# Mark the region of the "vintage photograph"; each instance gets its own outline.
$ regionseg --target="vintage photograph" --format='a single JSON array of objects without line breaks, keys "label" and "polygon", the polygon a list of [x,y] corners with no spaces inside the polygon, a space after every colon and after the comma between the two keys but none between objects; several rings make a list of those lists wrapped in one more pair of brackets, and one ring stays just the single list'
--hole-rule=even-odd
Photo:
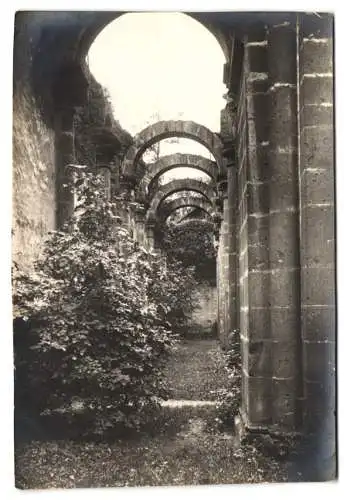
[{"label": "vintage photograph", "polygon": [[334,121],[334,14],[330,12],[216,11],[201,12],[47,11],[20,11],[15,13],[13,55],[12,297],[13,301],[15,488],[32,489],[213,485],[334,481],[337,477],[336,366],[336,252]]}]

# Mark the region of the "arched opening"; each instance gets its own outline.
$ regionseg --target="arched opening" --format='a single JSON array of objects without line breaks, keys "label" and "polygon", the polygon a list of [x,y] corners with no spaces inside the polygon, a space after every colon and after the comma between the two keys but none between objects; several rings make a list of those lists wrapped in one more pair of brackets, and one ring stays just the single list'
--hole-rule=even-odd
[{"label": "arched opening", "polygon": [[149,194],[157,184],[162,185],[176,178],[181,177],[194,179],[209,183],[213,182],[216,178],[218,169],[215,162],[201,156],[197,155],[176,153],[171,155],[163,156],[154,163],[151,163],[146,166],[145,176],[141,179],[139,186],[139,190],[142,195]]},{"label": "arched opening", "polygon": [[215,195],[214,189],[210,186],[202,182],[191,179],[176,179],[160,187],[152,199],[147,215],[148,220],[152,214],[156,214],[156,212],[160,205],[166,198],[166,197],[175,193],[183,192],[187,191],[199,193],[205,197],[210,201],[212,201]]},{"label": "arched opening", "polygon": [[220,111],[224,106],[223,96],[225,88],[222,82],[223,66],[226,60],[226,56],[217,39],[209,30],[189,15],[176,13],[128,13],[121,15],[105,26],[93,41],[88,51],[87,60],[91,73],[109,92],[115,117],[125,129],[134,135],[151,123],[161,120],[193,120],[201,123],[217,132],[220,126]]},{"label": "arched opening", "polygon": [[220,137],[208,128],[198,123],[191,121],[163,121],[157,122],[140,131],[134,138],[133,143],[126,152],[122,166],[122,173],[125,177],[134,179],[139,177],[142,169],[137,166],[145,151],[162,140],[168,138],[179,138],[179,137],[191,139],[196,142],[207,148],[210,153],[214,156],[219,172],[224,172],[223,146]]}]

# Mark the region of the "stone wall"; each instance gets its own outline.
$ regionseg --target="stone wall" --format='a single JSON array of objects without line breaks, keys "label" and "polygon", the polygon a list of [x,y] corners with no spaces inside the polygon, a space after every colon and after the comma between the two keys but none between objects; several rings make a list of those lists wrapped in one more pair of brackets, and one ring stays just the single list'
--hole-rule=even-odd
[{"label": "stone wall", "polygon": [[[14,57],[13,78],[13,214],[12,218],[13,236],[13,259],[19,267],[29,268],[39,253],[44,239],[49,231],[62,227],[74,210],[74,197],[66,185],[71,180],[73,172],[65,166],[76,162],[75,145],[75,108],[82,106],[90,106],[87,89],[99,88],[100,99],[95,104],[100,113],[105,113],[108,106],[107,101],[101,102],[101,87],[78,61],[70,61],[66,58],[60,58],[63,49],[54,43],[54,30],[68,30],[68,24],[74,20],[67,13],[17,12],[15,20]],[[111,123],[110,132],[104,129],[105,139],[100,135],[97,140],[106,152],[110,148],[113,154],[120,150],[122,142],[128,144],[132,138],[116,123]],[[89,165],[88,159],[78,158],[79,162]],[[50,54],[48,48],[52,42],[55,51]],[[79,21],[84,17],[86,22],[87,13],[81,13]],[[57,58],[54,65],[53,55]],[[68,45],[68,36],[64,38]]]},{"label": "stone wall", "polygon": [[[299,117],[299,168],[300,190],[300,255],[301,277],[301,330],[303,363],[304,421],[309,428],[316,432],[321,441],[321,455],[331,459],[335,454],[335,422],[336,400],[335,366],[336,360],[336,326],[335,232],[334,139],[333,96],[333,18],[329,15],[317,16],[300,16],[298,25],[299,67],[298,75],[299,99],[298,105]],[[323,461],[322,468],[328,466]]]},{"label": "stone wall", "polygon": [[55,132],[45,124],[34,96],[30,74],[30,66],[32,58],[32,47],[25,23],[16,25],[16,34],[14,56],[13,128],[13,205],[12,220],[13,238],[12,242],[13,260],[21,268],[27,269],[31,266],[34,259],[40,251],[43,239],[49,230],[54,229],[56,221],[55,164]]},{"label": "stone wall", "polygon": [[302,423],[320,431],[322,427],[334,431],[335,385],[335,311],[334,195],[332,27],[332,16],[299,14],[297,22],[286,22],[250,30],[245,39],[240,89],[237,98],[238,241],[239,256],[240,324],[242,344],[243,370],[242,416],[247,427],[267,427],[283,430],[297,429]]}]

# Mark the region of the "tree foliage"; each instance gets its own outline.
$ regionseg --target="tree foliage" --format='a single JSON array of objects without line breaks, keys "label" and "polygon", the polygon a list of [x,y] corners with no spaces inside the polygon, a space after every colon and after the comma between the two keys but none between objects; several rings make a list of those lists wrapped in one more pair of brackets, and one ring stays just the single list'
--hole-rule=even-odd
[{"label": "tree foliage", "polygon": [[199,282],[206,281],[215,284],[216,278],[216,253],[214,245],[214,239],[212,230],[204,227],[204,220],[200,219],[198,224],[194,219],[192,225],[176,224],[170,225],[163,238],[163,247],[169,257],[182,262],[185,268],[195,267],[195,276]]},{"label": "tree foliage", "polygon": [[190,294],[192,278],[176,261],[167,264],[166,260],[140,246],[130,235],[119,214],[123,211],[123,200],[108,201],[104,196],[102,177],[84,172],[76,179],[75,188],[79,199],[69,232],[52,232],[47,240],[42,256],[37,260],[34,271],[30,274],[14,272],[15,359],[19,404],[30,402],[32,410],[39,414],[71,402],[76,398],[81,401],[83,408],[91,409],[98,423],[107,418],[108,425],[121,424],[131,427],[138,426],[146,410],[167,396],[162,375],[162,368],[176,339],[172,332],[178,328],[192,306]]}]

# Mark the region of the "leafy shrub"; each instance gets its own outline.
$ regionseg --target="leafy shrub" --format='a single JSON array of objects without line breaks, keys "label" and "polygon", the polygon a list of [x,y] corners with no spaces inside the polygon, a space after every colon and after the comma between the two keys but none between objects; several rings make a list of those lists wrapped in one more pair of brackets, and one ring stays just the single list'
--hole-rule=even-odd
[{"label": "leafy shrub", "polygon": [[95,415],[96,421],[91,424],[103,429],[107,425],[139,426],[147,410],[158,404],[160,398],[167,398],[162,373],[162,367],[176,339],[171,330],[180,323],[180,311],[190,308],[190,298],[185,291],[190,276],[175,263],[167,265],[165,260],[146,250],[130,237],[120,218],[121,204],[119,200],[107,202],[102,187],[103,179],[90,173],[81,173],[75,185],[79,201],[69,232],[52,232],[47,241],[42,255],[37,261],[33,273],[27,274],[15,270],[14,279],[15,352],[17,405],[31,406],[31,410],[38,414],[74,405]]},{"label": "leafy shrub", "polygon": [[238,414],[241,401],[241,347],[239,330],[235,330],[230,334],[229,343],[230,347],[225,352],[226,364],[226,368],[228,375],[228,388],[220,397],[218,416],[218,422],[221,429],[232,427],[234,423],[234,419]]},{"label": "leafy shrub", "polygon": [[203,224],[204,220],[200,219],[198,224],[195,220],[191,226],[187,226],[175,224],[165,228],[164,235],[162,241],[162,245],[168,257],[173,258],[182,263],[185,268],[193,268],[195,277],[198,282],[208,282],[214,286],[216,283],[216,252],[213,240],[213,233],[210,229],[205,229]]}]

